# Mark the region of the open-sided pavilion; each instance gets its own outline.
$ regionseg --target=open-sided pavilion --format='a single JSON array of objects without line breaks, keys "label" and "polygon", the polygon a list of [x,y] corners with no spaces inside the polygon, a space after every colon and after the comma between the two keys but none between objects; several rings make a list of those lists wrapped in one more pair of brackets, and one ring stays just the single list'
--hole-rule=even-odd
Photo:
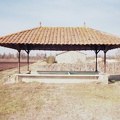
[{"label": "open-sided pavilion", "polygon": [[19,54],[18,65],[18,71],[20,74],[20,52],[21,50],[25,50],[27,52],[27,56],[28,70],[29,72],[29,54],[31,50],[53,50],[58,51],[58,50],[62,51],[81,50],[94,50],[96,55],[96,66],[95,70],[97,71],[97,55],[100,50],[104,52],[104,71],[106,74],[106,52],[109,50],[117,48],[120,48],[120,37],[97,30],[87,27],[44,27],[41,26],[36,28],[28,30],[27,30],[12,34],[2,37],[0,37],[0,46],[3,46],[9,48],[15,49],[17,50]]}]

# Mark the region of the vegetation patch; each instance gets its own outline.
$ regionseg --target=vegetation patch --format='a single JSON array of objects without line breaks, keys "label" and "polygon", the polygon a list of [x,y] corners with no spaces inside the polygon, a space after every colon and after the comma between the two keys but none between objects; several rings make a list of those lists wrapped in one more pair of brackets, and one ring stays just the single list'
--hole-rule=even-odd
[{"label": "vegetation patch", "polygon": [[55,57],[53,56],[49,56],[46,58],[46,62],[49,63],[55,63]]}]

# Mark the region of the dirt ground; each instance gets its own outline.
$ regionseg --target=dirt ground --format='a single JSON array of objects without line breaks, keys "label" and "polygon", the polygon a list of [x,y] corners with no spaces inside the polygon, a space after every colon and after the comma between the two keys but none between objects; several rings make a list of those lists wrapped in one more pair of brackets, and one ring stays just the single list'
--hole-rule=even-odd
[{"label": "dirt ground", "polygon": [[1,85],[0,88],[0,120],[120,120],[120,82],[112,84],[106,85],[97,84],[93,83],[67,84],[53,84],[33,83],[23,83],[8,85]]}]

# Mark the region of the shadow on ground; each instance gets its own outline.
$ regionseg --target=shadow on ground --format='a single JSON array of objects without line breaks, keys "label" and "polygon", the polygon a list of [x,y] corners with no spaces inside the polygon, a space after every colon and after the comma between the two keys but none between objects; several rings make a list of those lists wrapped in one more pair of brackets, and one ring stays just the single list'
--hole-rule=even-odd
[{"label": "shadow on ground", "polygon": [[120,75],[110,75],[109,78],[109,82],[111,83],[120,82]]}]

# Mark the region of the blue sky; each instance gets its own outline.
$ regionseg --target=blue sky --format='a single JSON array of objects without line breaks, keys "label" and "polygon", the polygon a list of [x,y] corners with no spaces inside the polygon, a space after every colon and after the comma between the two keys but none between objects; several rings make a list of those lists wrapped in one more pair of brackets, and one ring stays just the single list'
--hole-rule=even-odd
[{"label": "blue sky", "polygon": [[[99,0],[101,1],[95,0],[0,0],[0,36],[8,35],[9,34],[20,31],[32,28],[37,27],[39,26],[39,22],[42,22],[42,26],[64,26],[79,27],[83,26],[83,23],[86,22],[86,26],[92,28],[117,35],[120,36],[120,0]],[[12,50],[0,48],[0,53],[11,51]]]}]

